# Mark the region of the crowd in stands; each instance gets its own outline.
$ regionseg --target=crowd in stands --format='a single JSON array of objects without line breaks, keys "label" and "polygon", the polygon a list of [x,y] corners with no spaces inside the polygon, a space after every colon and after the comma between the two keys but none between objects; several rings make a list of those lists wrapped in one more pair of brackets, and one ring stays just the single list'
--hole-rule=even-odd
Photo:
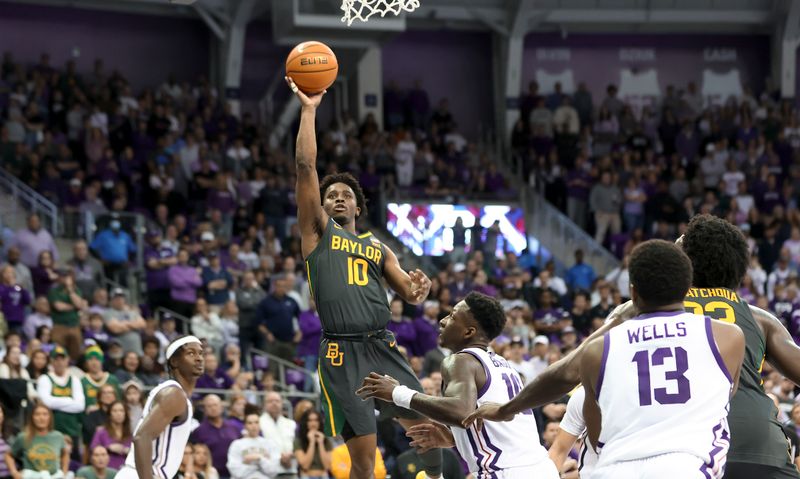
[{"label": "crowd in stands", "polygon": [[[75,238],[70,257],[63,257],[38,215],[3,238],[0,284],[3,335],[0,393],[14,402],[3,401],[0,478],[22,471],[70,470],[85,478],[106,477],[123,463],[149,388],[167,378],[163,352],[170,341],[189,330],[205,341],[206,373],[198,380],[196,428],[184,454],[181,478],[348,477],[349,461],[345,446],[320,434],[326,417],[296,390],[314,396],[320,322],[305,278],[293,194],[293,160],[287,152],[267,147],[267,131],[248,113],[236,117],[207,81],[166,83],[135,93],[119,72],[106,72],[100,60],[90,72],[79,72],[74,61],[56,69],[45,54],[36,65],[25,65],[6,53],[0,66],[0,164],[59,205],[65,216],[65,235]],[[691,214],[709,211],[729,218],[747,230],[754,252],[753,266],[740,293],[748,300],[778,312],[799,340],[800,308],[796,276],[800,252],[800,217],[793,194],[794,156],[800,133],[791,106],[749,96],[716,110],[698,107],[693,94],[668,92],[660,105],[636,115],[612,90],[596,111],[585,86],[574,95],[539,95],[534,85],[521,103],[523,115],[511,139],[518,157],[549,199],[624,258],[633,245],[649,237],[674,239]],[[493,345],[529,381],[595,330],[628,293],[626,264],[602,277],[577,252],[571,268],[560,274],[554,262],[540,264],[531,252],[494,257],[493,250],[475,239],[439,271],[429,271],[433,284],[428,300],[416,308],[390,296],[391,328],[428,394],[440,394],[440,363],[448,353],[436,341],[439,320],[473,289],[500,298],[509,318],[506,329]],[[385,130],[371,117],[360,124],[346,115],[319,133],[319,172],[354,171],[373,203],[382,192],[437,197],[501,198],[514,192],[493,161],[460,133],[445,99],[434,109],[419,83],[406,92],[390,84],[385,93]],[[415,477],[421,462],[393,420],[380,421],[376,477]],[[129,273],[138,250],[126,213],[142,213],[148,220],[143,258],[146,295],[132,302]],[[560,401],[535,410],[544,443],[550,443],[566,405]],[[786,403],[794,400],[794,387],[765,365],[765,387]],[[456,456],[448,453],[444,462],[455,466],[445,477],[464,477]],[[82,227],[87,216],[104,219],[93,236]],[[286,371],[260,351],[307,369]],[[25,455],[33,442],[48,453],[46,460]],[[800,426],[800,409],[792,417]]]}]

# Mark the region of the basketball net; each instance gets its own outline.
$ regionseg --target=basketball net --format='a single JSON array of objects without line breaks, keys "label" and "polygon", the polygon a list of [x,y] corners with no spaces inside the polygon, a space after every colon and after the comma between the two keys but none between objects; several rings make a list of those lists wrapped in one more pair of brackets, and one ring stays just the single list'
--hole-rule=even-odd
[{"label": "basketball net", "polygon": [[383,17],[388,13],[395,15],[399,15],[402,11],[411,12],[420,6],[420,0],[342,0],[341,10],[345,13],[342,18],[342,22],[346,22],[349,27],[355,19],[365,22],[373,15],[378,14]]}]

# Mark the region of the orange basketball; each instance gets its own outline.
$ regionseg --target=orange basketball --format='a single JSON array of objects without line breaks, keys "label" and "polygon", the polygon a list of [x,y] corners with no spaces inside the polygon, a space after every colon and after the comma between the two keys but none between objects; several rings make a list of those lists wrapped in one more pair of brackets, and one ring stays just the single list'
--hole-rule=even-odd
[{"label": "orange basketball", "polygon": [[291,77],[299,89],[308,94],[319,93],[332,85],[338,75],[338,61],[331,48],[321,42],[313,41],[308,41],[299,44],[292,49],[286,60],[286,75]]}]

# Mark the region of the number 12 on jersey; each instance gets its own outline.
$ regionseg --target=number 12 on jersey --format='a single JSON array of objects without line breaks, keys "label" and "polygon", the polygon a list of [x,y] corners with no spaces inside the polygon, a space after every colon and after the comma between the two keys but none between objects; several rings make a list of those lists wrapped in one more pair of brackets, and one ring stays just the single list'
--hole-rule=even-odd
[{"label": "number 12 on jersey", "polygon": [[368,264],[366,260],[362,258],[348,257],[348,265],[347,269],[348,273],[348,279],[347,281],[349,285],[366,286],[369,280],[368,273]]},{"label": "number 12 on jersey", "polygon": [[[681,347],[671,348],[664,347],[656,349],[651,356],[647,350],[638,351],[631,360],[637,364],[639,401],[641,406],[651,406],[653,397],[661,405],[674,404],[685,404],[691,397],[690,383],[685,374],[688,370],[688,358],[686,350]],[[665,371],[665,380],[677,382],[677,392],[672,393],[667,392],[667,388],[658,388],[652,389],[651,382],[651,366],[663,366],[665,358],[674,357],[676,369]]]}]

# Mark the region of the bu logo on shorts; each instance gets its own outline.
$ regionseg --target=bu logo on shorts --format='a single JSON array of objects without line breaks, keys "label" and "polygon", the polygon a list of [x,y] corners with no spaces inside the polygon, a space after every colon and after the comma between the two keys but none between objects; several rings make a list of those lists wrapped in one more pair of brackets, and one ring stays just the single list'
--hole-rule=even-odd
[{"label": "bu logo on shorts", "polygon": [[329,343],[328,348],[326,354],[326,358],[331,360],[331,366],[341,366],[343,362],[343,357],[344,353],[339,351],[339,347],[338,343]]}]

